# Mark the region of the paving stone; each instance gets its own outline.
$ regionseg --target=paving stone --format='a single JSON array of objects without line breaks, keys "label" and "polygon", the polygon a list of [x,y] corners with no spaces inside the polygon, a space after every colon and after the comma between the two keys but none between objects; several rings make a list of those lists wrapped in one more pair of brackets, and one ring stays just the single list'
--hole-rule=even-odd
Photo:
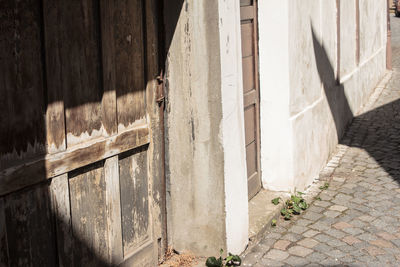
[{"label": "paving stone", "polygon": [[312,262],[316,262],[318,263],[327,258],[328,257],[324,254],[319,252],[315,252],[311,253],[311,254],[307,256],[307,259],[311,261]]},{"label": "paving stone", "polygon": [[303,246],[307,248],[312,248],[318,244],[319,244],[319,242],[311,238],[306,238],[302,240],[297,242],[298,245]]},{"label": "paving stone", "polygon": [[289,231],[294,233],[297,234],[301,234],[308,230],[308,228],[303,226],[295,225],[293,226],[289,229]]},{"label": "paving stone", "polygon": [[283,262],[273,260],[263,257],[262,260],[261,258],[257,264],[261,267],[267,266],[274,267],[279,267],[287,265]]},{"label": "paving stone", "polygon": [[345,228],[341,230],[347,233],[356,236],[354,235],[358,235],[364,233],[364,231],[358,228]]},{"label": "paving stone", "polygon": [[308,231],[304,233],[303,234],[304,237],[312,237],[320,233],[319,231],[311,230]]},{"label": "paving stone", "polygon": [[321,243],[317,244],[314,248],[313,246],[313,250],[323,253],[329,252],[329,251],[333,250],[333,248],[324,243]]},{"label": "paving stone", "polygon": [[308,255],[314,251],[310,249],[302,246],[297,245],[297,246],[290,247],[288,250],[289,253],[296,256],[303,257],[307,256]]},{"label": "paving stone", "polygon": [[314,236],[314,239],[320,242],[321,242],[325,243],[330,241],[331,239],[332,241],[332,237],[329,236],[325,234],[321,234]]},{"label": "paving stone", "polygon": [[330,229],[330,228],[327,224],[323,223],[322,223],[319,221],[317,221],[317,222],[309,226],[309,228],[311,228],[315,230],[322,231]]},{"label": "paving stone", "polygon": [[332,247],[337,247],[342,246],[347,244],[337,239],[333,239],[329,241],[328,240],[327,245],[328,245]]},{"label": "paving stone", "polygon": [[338,239],[343,238],[346,234],[344,232],[334,229],[330,229],[324,232],[329,235]]},{"label": "paving stone", "polygon": [[287,240],[288,240],[292,242],[295,242],[301,239],[302,237],[303,236],[296,234],[292,233],[288,233],[281,238]]},{"label": "paving stone", "polygon": [[318,200],[313,203],[313,204],[317,206],[324,207],[324,208],[328,207],[332,205],[332,203],[325,201],[320,201]]},{"label": "paving stone", "polygon": [[312,212],[310,211],[311,212],[306,212],[303,216],[303,218],[308,219],[314,221],[316,221],[322,217],[323,215],[319,213]]},{"label": "paving stone", "polygon": [[348,209],[348,207],[339,205],[334,205],[330,207],[329,206],[329,210],[335,211],[342,212]]},{"label": "paving stone", "polygon": [[332,218],[336,218],[338,216],[342,214],[340,212],[328,210],[329,211],[324,212],[323,214],[328,217]]},{"label": "paving stone", "polygon": [[382,239],[377,239],[379,240],[373,240],[369,242],[372,245],[374,245],[378,247],[385,248],[392,248],[393,246],[394,245],[390,242]]},{"label": "paving stone", "polygon": [[288,257],[289,257],[289,254],[287,252],[276,249],[271,249],[265,256],[265,258],[271,259],[277,261],[282,261]]},{"label": "paving stone", "polygon": [[333,225],[334,228],[341,230],[347,228],[349,228],[354,227],[350,224],[345,222],[340,221],[342,222],[339,222]]},{"label": "paving stone", "polygon": [[364,233],[364,234],[359,235],[356,237],[362,240],[367,241],[376,240],[377,238],[377,237],[373,235],[368,233]]},{"label": "paving stone", "polygon": [[345,237],[341,240],[343,241],[350,245],[357,244],[355,243],[360,243],[361,241],[353,236],[350,235]]},{"label": "paving stone", "polygon": [[314,222],[306,219],[299,219],[298,221],[297,219],[296,225],[303,226],[307,226],[312,223]]},{"label": "paving stone", "polygon": [[370,246],[364,249],[372,256],[383,255],[385,254],[385,251],[381,249],[374,246]]},{"label": "paving stone", "polygon": [[307,259],[295,256],[290,256],[284,261],[288,264],[294,266],[308,266],[309,262]]},{"label": "paving stone", "polygon": [[257,261],[261,258],[262,254],[262,253],[257,252],[253,252],[246,255],[243,261],[243,265],[246,266],[252,266],[257,263]]},{"label": "paving stone", "polygon": [[273,248],[281,250],[286,250],[286,249],[291,243],[290,241],[286,240],[278,240],[273,246]]}]

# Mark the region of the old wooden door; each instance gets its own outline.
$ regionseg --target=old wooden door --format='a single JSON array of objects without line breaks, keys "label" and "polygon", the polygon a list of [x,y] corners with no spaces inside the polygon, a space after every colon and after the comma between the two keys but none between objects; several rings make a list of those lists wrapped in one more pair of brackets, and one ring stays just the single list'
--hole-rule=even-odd
[{"label": "old wooden door", "polygon": [[163,156],[162,111],[159,106],[160,88],[156,78],[160,74],[157,0],[82,0],[78,1],[52,0],[0,1],[0,231],[0,266],[107,266],[111,265],[154,266],[165,248],[165,197],[163,191]]},{"label": "old wooden door", "polygon": [[250,200],[261,188],[260,154],[260,147],[259,112],[259,92],[258,69],[258,56],[257,17],[257,4],[256,0],[240,0],[241,27],[242,53],[243,83],[244,109],[245,131],[246,154],[248,185],[248,196]]}]

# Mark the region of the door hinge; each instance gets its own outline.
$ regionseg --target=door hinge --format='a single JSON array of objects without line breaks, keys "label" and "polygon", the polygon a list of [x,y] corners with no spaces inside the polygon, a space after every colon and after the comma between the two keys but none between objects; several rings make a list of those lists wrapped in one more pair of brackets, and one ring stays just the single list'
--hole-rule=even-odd
[{"label": "door hinge", "polygon": [[163,105],[165,103],[164,88],[164,82],[163,71],[161,71],[160,75],[156,77],[156,79],[158,83],[157,90],[157,96],[156,101],[159,106]]}]

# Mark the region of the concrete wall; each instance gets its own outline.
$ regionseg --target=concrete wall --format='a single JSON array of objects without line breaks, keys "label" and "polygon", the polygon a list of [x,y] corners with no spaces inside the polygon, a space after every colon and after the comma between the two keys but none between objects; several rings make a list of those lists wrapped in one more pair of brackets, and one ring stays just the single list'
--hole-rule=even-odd
[{"label": "concrete wall", "polygon": [[[259,31],[261,107],[261,158],[263,184],[266,188],[285,191],[297,189],[302,190],[316,178],[338,142],[346,126],[354,115],[357,115],[361,107],[366,101],[385,71],[386,25],[386,0],[360,0],[360,63],[356,62],[356,0],[341,1],[339,7],[336,0],[271,0],[259,2]],[[340,37],[337,36],[338,14],[340,9]]]},{"label": "concrete wall", "polygon": [[168,98],[166,127],[167,137],[167,177],[169,181],[168,192],[168,226],[169,244],[179,251],[189,250],[198,255],[217,255],[220,248],[233,253],[239,253],[244,249],[247,243],[248,220],[246,167],[245,163],[242,82],[239,1],[206,1],[188,0],[186,1],[168,1],[166,8],[166,15],[176,12],[176,19],[166,19],[168,52],[167,65],[167,82]]}]

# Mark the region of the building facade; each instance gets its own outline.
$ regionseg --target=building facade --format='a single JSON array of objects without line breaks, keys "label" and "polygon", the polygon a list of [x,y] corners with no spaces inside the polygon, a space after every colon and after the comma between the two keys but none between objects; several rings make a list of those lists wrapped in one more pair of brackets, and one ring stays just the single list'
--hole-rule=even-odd
[{"label": "building facade", "polygon": [[306,189],[326,163],[351,119],[358,114],[386,70],[387,36],[387,0],[200,0],[58,1],[36,0],[18,1],[8,0],[0,4],[1,29],[0,36],[0,204],[0,266],[38,265],[43,266],[107,266],[112,265],[155,266],[169,245],[178,251],[189,250],[200,256],[215,255],[220,248],[233,253],[242,253],[248,242],[248,201],[261,190],[289,191]]}]

